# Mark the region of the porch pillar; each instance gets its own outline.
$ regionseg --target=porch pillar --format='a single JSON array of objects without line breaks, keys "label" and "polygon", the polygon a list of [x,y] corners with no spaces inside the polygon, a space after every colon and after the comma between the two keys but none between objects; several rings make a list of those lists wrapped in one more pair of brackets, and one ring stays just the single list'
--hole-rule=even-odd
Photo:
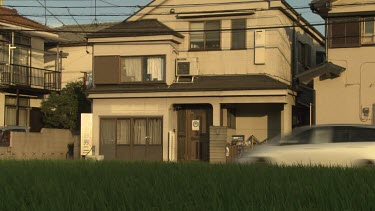
[{"label": "porch pillar", "polygon": [[287,97],[287,102],[288,103],[284,104],[283,109],[281,112],[281,136],[286,135],[292,131],[292,108],[294,104],[294,101],[292,96],[290,95],[288,96]]},{"label": "porch pillar", "polygon": [[221,107],[220,103],[211,103],[211,104],[213,108],[213,126],[220,126],[221,122]]}]

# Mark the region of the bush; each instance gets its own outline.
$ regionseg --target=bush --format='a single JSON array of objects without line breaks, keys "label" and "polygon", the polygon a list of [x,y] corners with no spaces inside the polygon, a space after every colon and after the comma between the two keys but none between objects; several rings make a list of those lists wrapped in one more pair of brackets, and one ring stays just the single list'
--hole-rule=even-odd
[{"label": "bush", "polygon": [[80,117],[81,113],[85,113],[90,112],[91,107],[91,103],[86,97],[85,93],[86,89],[82,82],[72,82],[67,84],[65,88],[62,89],[60,93],[52,92],[49,98],[43,101],[41,106],[41,110],[43,114],[43,121],[46,127],[50,128],[54,128],[69,129],[73,131],[80,129]]}]

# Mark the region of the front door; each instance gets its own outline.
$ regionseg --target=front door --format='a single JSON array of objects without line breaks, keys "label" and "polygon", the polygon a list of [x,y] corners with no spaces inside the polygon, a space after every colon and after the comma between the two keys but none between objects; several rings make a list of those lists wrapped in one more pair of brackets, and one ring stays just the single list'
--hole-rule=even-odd
[{"label": "front door", "polygon": [[162,161],[162,119],[151,117],[149,118],[122,118],[102,119],[100,129],[100,153],[106,159],[133,160],[155,160]]},{"label": "front door", "polygon": [[178,154],[177,156],[180,161],[186,160],[190,160],[209,161],[209,128],[212,124],[212,107],[209,105],[186,105],[181,107],[178,111],[178,144]]}]

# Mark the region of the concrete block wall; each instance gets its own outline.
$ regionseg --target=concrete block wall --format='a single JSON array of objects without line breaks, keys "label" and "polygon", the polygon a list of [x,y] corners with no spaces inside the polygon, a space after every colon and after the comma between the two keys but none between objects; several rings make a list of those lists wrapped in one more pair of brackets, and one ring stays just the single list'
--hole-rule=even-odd
[{"label": "concrete block wall", "polygon": [[11,134],[10,147],[0,147],[0,159],[66,159],[66,155],[68,151],[68,144],[74,144],[74,158],[79,158],[79,145],[80,141],[79,136],[70,134],[72,133],[68,130],[60,129],[51,129],[43,128],[40,133],[34,133],[12,132]]}]

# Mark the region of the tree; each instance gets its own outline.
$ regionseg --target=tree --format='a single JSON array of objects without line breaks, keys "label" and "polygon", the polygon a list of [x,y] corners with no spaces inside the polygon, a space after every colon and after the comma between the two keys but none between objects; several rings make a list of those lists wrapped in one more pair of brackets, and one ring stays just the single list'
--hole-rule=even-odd
[{"label": "tree", "polygon": [[43,121],[46,127],[53,128],[57,128],[70,129],[71,131],[75,131],[80,129],[80,119],[81,113],[85,113],[90,112],[91,108],[91,103],[86,97],[85,93],[86,89],[82,82],[72,82],[67,84],[65,88],[62,89],[60,93],[52,92],[48,99],[44,100],[41,105],[41,110],[43,114]]}]

